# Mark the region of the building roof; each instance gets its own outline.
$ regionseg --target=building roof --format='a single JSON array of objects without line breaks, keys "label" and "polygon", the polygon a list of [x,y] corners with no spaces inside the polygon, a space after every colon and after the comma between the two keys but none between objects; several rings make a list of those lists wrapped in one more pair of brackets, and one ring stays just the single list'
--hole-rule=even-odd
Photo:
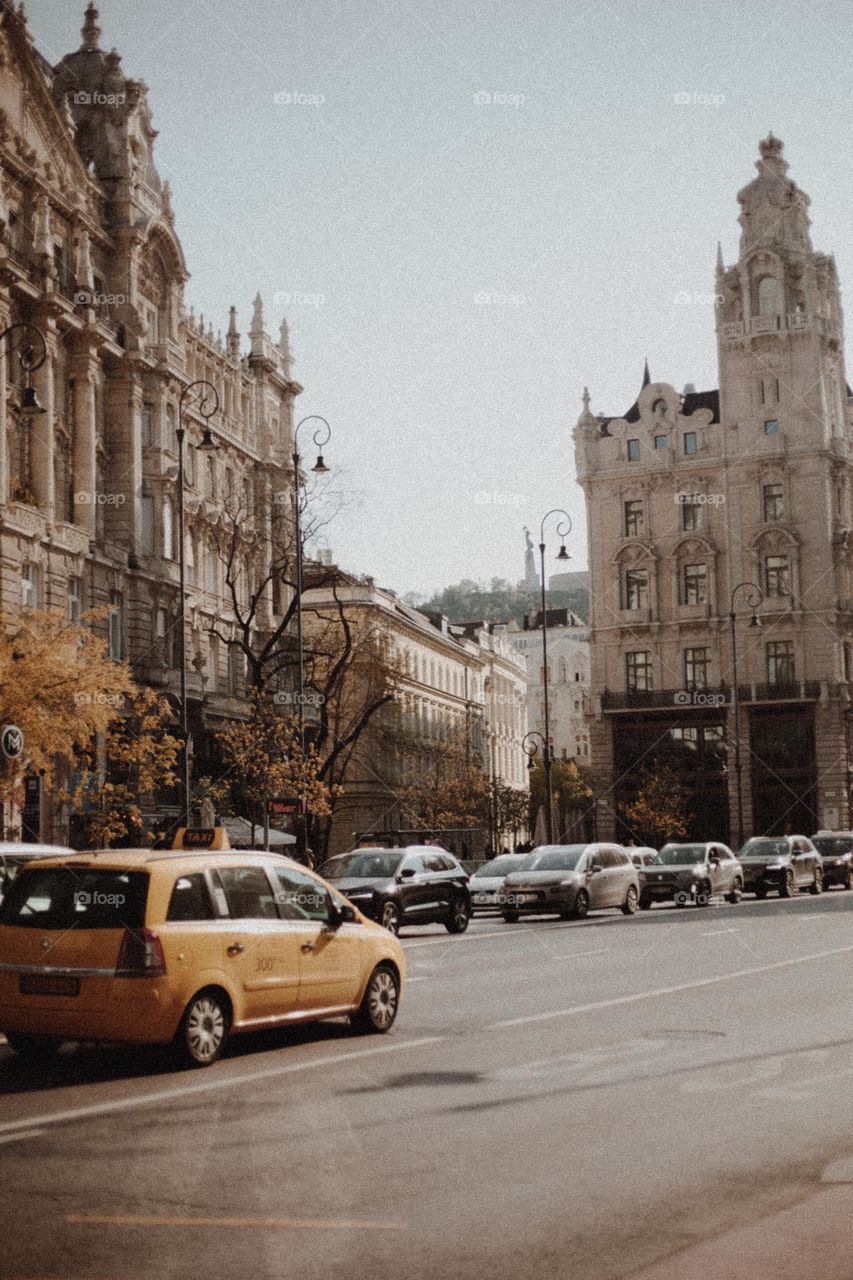
[{"label": "building roof", "polygon": [[[689,417],[698,409],[710,409],[713,415],[710,422],[719,424],[719,389],[712,389],[705,391],[687,391],[682,398],[682,416]],[[631,424],[640,420],[639,397],[632,405],[627,412],[621,415],[609,417],[598,415],[603,435],[608,435],[607,427],[611,422],[623,419]],[[647,359],[644,368],[641,390],[651,383]]]},{"label": "building roof", "polygon": [[[558,608],[546,608],[545,614],[546,622],[546,628],[557,627],[571,627],[586,630],[588,625],[568,608]],[[542,609],[525,614],[523,630],[528,631],[540,629],[542,624]]]}]

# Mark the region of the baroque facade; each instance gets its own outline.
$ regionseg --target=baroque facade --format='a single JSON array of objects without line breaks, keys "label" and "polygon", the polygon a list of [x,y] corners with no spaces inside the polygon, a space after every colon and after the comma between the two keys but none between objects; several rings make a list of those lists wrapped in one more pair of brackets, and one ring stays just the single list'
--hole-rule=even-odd
[{"label": "baroque facade", "polygon": [[[175,226],[169,188],[156,171],[146,85],[124,74],[119,54],[101,50],[97,9],[86,8],[81,47],[53,68],[37,53],[23,13],[6,2],[0,8],[0,328],[23,321],[37,326],[45,336],[48,356],[32,380],[45,414],[27,419],[21,412],[26,377],[10,338],[0,360],[0,615],[8,626],[25,607],[61,608],[74,620],[93,607],[106,612],[95,624],[108,639],[111,655],[128,660],[139,680],[172,694],[180,688],[176,657],[179,561],[176,430],[183,391],[200,378],[215,386],[220,409],[205,423],[197,391],[184,399],[188,605],[187,645],[189,714],[199,772],[215,728],[244,708],[242,666],[229,642],[230,599],[216,545],[223,512],[236,510],[262,540],[275,536],[274,522],[291,518],[293,401],[301,389],[293,379],[286,326],[275,343],[266,332],[260,297],[255,302],[247,352],[243,350],[233,307],[225,339],[184,306],[187,267]],[[37,793],[25,819],[26,835],[66,839],[70,816]],[[258,614],[258,630],[272,626],[287,602],[268,593]],[[197,452],[205,426],[211,427],[216,449]],[[209,634],[215,621],[226,643]]]},{"label": "baroque facade", "polygon": [[853,627],[853,499],[850,466],[853,418],[844,367],[842,311],[834,259],[812,248],[807,197],[788,176],[782,143],[771,135],[761,142],[756,176],[739,194],[740,249],[737,262],[727,267],[719,252],[716,273],[719,389],[701,393],[645,378],[636,403],[620,418],[595,416],[587,392],[574,435],[577,473],[585,492],[591,565],[592,743],[600,838],[624,831],[617,814],[642,769],[662,760],[673,766],[688,790],[692,837],[737,839],[737,775],[735,770],[732,624],[735,628],[745,835],[851,826],[850,721]]},{"label": "baroque facade", "polygon": [[[441,614],[426,615],[403,601],[394,591],[379,587],[371,577],[360,578],[337,570],[333,579],[304,592],[307,631],[343,611],[353,625],[382,637],[394,699],[389,715],[377,716],[361,739],[336,809],[329,847],[330,855],[352,847],[355,832],[392,832],[405,825],[397,792],[404,778],[394,745],[400,733],[425,744],[444,741],[462,742],[491,778],[520,792],[528,789],[526,761],[521,744],[527,730],[525,665],[513,648],[503,625],[481,622],[454,624]],[[485,832],[464,850],[460,841],[456,853],[466,856],[483,853]]]}]

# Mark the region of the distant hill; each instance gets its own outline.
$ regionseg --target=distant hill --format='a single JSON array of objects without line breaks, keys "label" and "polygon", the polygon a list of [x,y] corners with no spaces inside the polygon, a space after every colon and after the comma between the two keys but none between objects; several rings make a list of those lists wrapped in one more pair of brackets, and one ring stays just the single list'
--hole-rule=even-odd
[{"label": "distant hill", "polygon": [[[502,579],[493,578],[488,586],[468,579],[446,588],[427,599],[411,592],[405,598],[407,602],[425,612],[439,612],[445,614],[451,622],[460,623],[482,619],[487,621],[506,622],[514,620],[521,625],[526,614],[540,605],[539,591],[531,592]],[[588,620],[588,577],[586,573],[577,572],[570,575],[559,575],[559,589],[548,590],[547,603],[549,608],[569,608],[584,620]]]}]

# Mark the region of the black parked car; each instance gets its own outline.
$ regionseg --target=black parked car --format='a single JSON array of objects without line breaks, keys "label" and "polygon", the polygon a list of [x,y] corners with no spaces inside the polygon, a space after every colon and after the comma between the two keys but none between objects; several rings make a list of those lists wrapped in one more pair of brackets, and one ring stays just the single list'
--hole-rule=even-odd
[{"label": "black parked car", "polygon": [[441,923],[452,933],[462,933],[467,929],[471,914],[471,904],[467,874],[454,856],[445,850],[430,846],[409,846],[402,848],[361,848],[328,860],[319,870],[320,876],[329,881],[363,913],[396,934],[402,926]]},{"label": "black parked car", "polygon": [[819,894],[823,887],[823,865],[821,856],[808,837],[795,835],[776,837],[755,837],[746,842],[738,856],[743,867],[745,891],[754,893],[759,898],[765,898],[770,890],[777,891],[780,897],[792,897],[802,888],[808,888],[814,894]]},{"label": "black parked car", "polygon": [[823,881],[826,888],[835,883],[847,890],[853,889],[853,832],[820,832],[811,838],[812,843],[821,855],[823,870]]}]

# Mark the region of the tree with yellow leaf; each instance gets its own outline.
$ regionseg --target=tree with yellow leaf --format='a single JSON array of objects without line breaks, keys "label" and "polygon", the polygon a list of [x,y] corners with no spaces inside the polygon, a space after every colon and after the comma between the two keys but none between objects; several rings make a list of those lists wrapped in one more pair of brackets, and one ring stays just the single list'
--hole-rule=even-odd
[{"label": "tree with yellow leaf", "polygon": [[658,765],[652,770],[644,770],[637,776],[633,801],[619,805],[620,815],[637,844],[659,848],[668,841],[684,840],[687,836],[689,817],[686,793],[676,774],[666,766]]}]

